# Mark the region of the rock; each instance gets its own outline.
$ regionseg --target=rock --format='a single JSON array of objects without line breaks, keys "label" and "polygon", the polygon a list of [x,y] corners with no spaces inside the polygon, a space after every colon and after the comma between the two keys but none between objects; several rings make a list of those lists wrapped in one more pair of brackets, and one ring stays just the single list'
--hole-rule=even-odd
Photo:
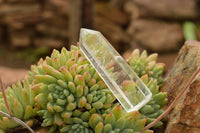
[{"label": "rock", "polygon": [[165,131],[165,133],[167,132],[170,133],[199,133],[200,131],[200,129],[198,128],[191,127],[189,128],[183,124],[174,124],[170,131]]},{"label": "rock", "polygon": [[67,0],[68,1],[64,0],[50,0],[46,1],[46,3],[45,10],[51,11],[57,14],[58,15],[63,15],[61,16],[65,17],[69,15],[69,1]]},{"label": "rock", "polygon": [[40,21],[41,13],[40,9],[40,5],[39,4],[34,2],[35,3],[27,4],[4,4],[0,5],[0,17],[1,21],[0,23],[9,24],[15,23],[30,24],[34,24]]},{"label": "rock", "polygon": [[158,57],[157,61],[160,62],[164,63],[165,65],[164,69],[164,73],[166,73],[169,69],[170,71],[170,69],[173,65],[178,54],[176,53],[178,52],[171,52],[169,53],[159,54]]},{"label": "rock", "polygon": [[65,43],[66,45],[66,41],[60,40],[60,39],[45,37],[41,38],[35,38],[33,44],[37,47],[46,47],[57,48],[57,49],[62,47],[62,45],[63,47]]},{"label": "rock", "polygon": [[6,2],[14,4],[19,3],[34,3],[36,1],[34,0],[6,0]]},{"label": "rock", "polygon": [[124,5],[124,10],[129,14],[131,22],[132,21],[133,21],[141,16],[138,15],[140,15],[139,12],[139,7],[134,3],[135,2],[131,0],[127,0]]},{"label": "rock", "polygon": [[[181,133],[196,133],[200,131],[200,73],[187,90],[182,96],[172,111],[168,114],[169,119],[165,132],[166,133],[176,133],[174,132]],[[168,74],[168,75],[165,80],[162,89],[162,91],[167,91],[168,93],[168,105],[170,105],[175,98],[183,88],[190,79],[192,75],[196,72],[199,67],[200,69],[200,42],[194,41],[187,41],[181,49],[179,53],[175,63],[173,67]]]},{"label": "rock", "polygon": [[42,23],[48,25],[53,25],[57,27],[63,27],[68,28],[69,22],[68,23],[69,19],[69,18],[65,16],[66,17],[64,17],[59,14],[56,13],[58,12],[52,12],[54,11],[46,10],[48,11],[44,11],[42,14],[42,17],[43,19],[41,23],[40,24]]},{"label": "rock", "polygon": [[117,50],[117,51],[122,52],[123,52],[129,48],[130,37],[129,36],[120,26],[104,18],[99,16],[95,16],[94,21],[94,29],[100,31],[108,40]]},{"label": "rock", "polygon": [[196,32],[198,40],[200,40],[200,30],[197,30]]},{"label": "rock", "polygon": [[61,0],[47,0],[44,7],[44,11],[41,13],[42,19],[39,24],[36,25],[36,30],[43,35],[50,37],[53,37],[65,39],[69,38],[69,15],[69,1]]},{"label": "rock", "polygon": [[114,6],[107,4],[109,3],[97,2],[95,5],[95,12],[97,16],[100,16],[105,18],[105,19],[110,21],[116,24],[122,25],[126,25],[128,22],[128,17],[125,12],[124,12],[118,8]]},{"label": "rock", "polygon": [[28,70],[26,69],[20,69],[4,67],[0,66],[0,75],[2,79],[5,86],[6,87],[13,84],[13,83],[17,83],[15,82],[20,81],[24,79],[24,77],[28,74]]},{"label": "rock", "polygon": [[12,27],[9,27],[9,33],[10,37],[11,45],[15,47],[27,47],[31,45],[31,37],[33,36],[34,32],[34,30],[30,28],[17,29]]},{"label": "rock", "polygon": [[118,7],[116,8],[122,9],[124,5],[124,2],[125,4],[126,0],[110,0],[110,4],[113,6]]},{"label": "rock", "polygon": [[4,39],[2,38],[3,36],[3,32],[1,26],[0,29],[0,42]]},{"label": "rock", "polygon": [[196,0],[161,0],[163,1],[157,0],[134,0],[134,4],[136,4],[137,5],[139,9],[139,13],[141,17],[156,17],[170,19],[185,19],[198,18],[199,16],[199,12],[198,10],[199,8],[197,3]]},{"label": "rock", "polygon": [[50,37],[58,37],[67,39],[69,36],[68,26],[60,26],[44,23],[40,24],[39,23],[36,27],[36,30],[42,34]]},{"label": "rock", "polygon": [[12,46],[17,47],[28,47],[31,43],[31,41],[30,36],[25,35],[27,34],[19,34],[15,33],[10,35],[11,37],[11,42]]},{"label": "rock", "polygon": [[179,45],[182,40],[183,42],[183,37],[182,28],[181,24],[173,22],[168,22],[156,20],[138,19],[136,19],[136,20],[132,22],[128,29],[128,32],[131,36],[133,40],[142,45],[148,49],[154,52],[159,52],[176,50],[179,49],[180,46]]}]

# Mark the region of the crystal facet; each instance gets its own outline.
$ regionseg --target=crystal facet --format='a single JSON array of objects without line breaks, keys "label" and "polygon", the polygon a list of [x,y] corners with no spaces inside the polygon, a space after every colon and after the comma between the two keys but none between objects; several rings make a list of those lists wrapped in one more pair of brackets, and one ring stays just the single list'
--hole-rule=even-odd
[{"label": "crystal facet", "polygon": [[92,30],[82,28],[80,33],[79,46],[82,51],[86,57],[94,67],[111,91],[127,112],[133,111],[134,110],[138,110],[150,100],[152,95],[150,91],[142,81],[137,75],[124,60],[119,54],[111,45],[100,32]]}]

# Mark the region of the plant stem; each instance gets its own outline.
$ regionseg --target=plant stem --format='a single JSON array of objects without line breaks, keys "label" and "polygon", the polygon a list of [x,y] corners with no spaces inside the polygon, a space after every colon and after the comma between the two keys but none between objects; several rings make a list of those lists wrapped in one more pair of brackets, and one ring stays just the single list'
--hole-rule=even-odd
[{"label": "plant stem", "polygon": [[181,91],[175,99],[165,111],[164,113],[160,115],[157,119],[145,127],[144,128],[140,133],[142,133],[156,124],[166,115],[173,109],[177,102],[181,97],[183,94],[191,84],[192,82],[195,78],[200,72],[200,68],[199,68],[192,77],[187,83],[183,90]]},{"label": "plant stem", "polygon": [[11,117],[12,115],[12,113],[7,100],[4,87],[1,77],[0,75],[0,84],[3,96],[5,103],[7,109],[10,115]]}]

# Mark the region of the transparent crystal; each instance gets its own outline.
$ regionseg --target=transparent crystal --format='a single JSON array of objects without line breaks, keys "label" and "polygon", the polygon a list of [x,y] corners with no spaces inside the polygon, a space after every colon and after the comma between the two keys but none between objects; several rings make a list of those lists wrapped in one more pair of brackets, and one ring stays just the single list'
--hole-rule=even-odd
[{"label": "transparent crystal", "polygon": [[118,53],[104,37],[100,32],[92,30],[82,28],[80,33],[79,46],[81,50],[93,66],[109,88],[114,95],[126,111],[129,112],[134,110],[138,110],[143,106],[150,100],[152,95],[150,91],[143,82]]}]

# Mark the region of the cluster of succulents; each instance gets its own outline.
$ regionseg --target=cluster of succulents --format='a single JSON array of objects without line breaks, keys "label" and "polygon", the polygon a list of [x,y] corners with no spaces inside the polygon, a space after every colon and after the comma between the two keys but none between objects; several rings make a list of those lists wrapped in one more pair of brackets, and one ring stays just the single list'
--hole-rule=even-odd
[{"label": "cluster of succulents", "polygon": [[130,57],[127,60],[127,61],[133,70],[137,73],[139,77],[141,77],[146,74],[147,74],[149,78],[152,78],[157,80],[157,83],[159,87],[162,85],[163,80],[162,76],[163,74],[164,64],[162,63],[156,63],[157,58],[158,54],[156,53],[152,54],[148,56],[146,51],[143,51],[140,55],[140,51],[137,49],[135,49],[132,53]]},{"label": "cluster of succulents", "polygon": [[[156,63],[157,57],[158,56],[157,54],[153,54],[148,56],[146,51],[143,51],[140,55],[140,51],[137,49],[135,50],[134,50],[128,60],[127,60],[132,69],[137,73],[144,83],[145,83],[152,93],[153,96],[152,97],[150,101],[139,110],[142,115],[147,119],[147,124],[150,123],[156,119],[159,115],[163,113],[163,111],[161,110],[165,105],[167,102],[167,93],[165,92],[161,92],[160,93],[159,88],[162,84],[163,80],[162,76],[164,67],[164,64],[162,63]],[[162,125],[163,124],[161,121],[154,126],[154,127],[158,127]]]},{"label": "cluster of succulents", "polygon": [[[105,113],[102,115],[96,113],[91,116],[89,120],[89,124],[95,132],[96,133],[135,133],[139,132],[144,128],[146,121],[146,119],[142,119],[141,114],[137,111],[133,111],[129,113],[125,113],[120,105],[116,105],[111,109],[113,110],[109,110],[108,113]],[[151,133],[154,131],[148,130],[147,130],[143,133]]]},{"label": "cluster of succulents", "polygon": [[[28,80],[26,78],[22,83],[18,82],[16,84],[12,85],[12,88],[10,87],[7,88],[5,92],[6,94],[7,100],[13,116],[14,116],[24,121],[28,126],[32,126],[36,121],[37,120],[33,118],[35,117],[37,112],[39,109],[37,105],[34,100],[35,97],[39,91],[39,88],[35,86],[31,87]],[[0,114],[0,129],[2,130],[6,130],[14,128],[18,126],[19,126],[19,124],[12,120]],[[8,113],[8,112],[3,96],[1,92],[0,95],[0,110],[6,113]]]},{"label": "cluster of succulents", "polygon": [[[159,86],[157,84],[157,80],[152,78],[149,78],[147,74],[145,76],[144,74],[141,78],[143,81],[145,83],[152,93],[152,97],[150,101],[139,110],[142,115],[147,119],[147,124],[151,123],[153,121],[159,116],[163,113],[162,107],[163,108],[167,102],[167,93],[165,92],[159,92]],[[161,121],[155,125],[154,126],[154,127],[158,127],[162,125],[163,124]]]},{"label": "cluster of succulents", "polygon": [[[95,70],[89,62],[84,56],[78,47],[72,46],[69,52],[64,47],[60,52],[56,50],[53,51],[52,55],[44,60],[40,60],[37,65],[31,66],[28,79],[23,82],[23,86],[18,83],[17,85],[7,89],[6,94],[13,112],[14,116],[26,121],[31,119],[37,115],[41,117],[42,121],[41,127],[51,127],[49,131],[53,132],[59,130],[60,132],[79,133],[136,133],[141,131],[145,125],[153,120],[162,113],[161,109],[166,103],[166,93],[159,92],[159,87],[162,82],[162,78],[163,64],[156,64],[156,53],[148,57],[146,52],[144,52],[140,55],[138,50],[134,51],[128,61],[128,62],[133,69],[150,89],[153,95],[151,101],[138,111],[134,111],[127,114],[118,103],[116,99]],[[5,104],[2,99],[0,101],[0,110],[7,112],[6,110]],[[7,129],[16,127],[17,125],[10,127],[3,127],[0,123],[0,129],[7,130]],[[12,103],[14,97],[20,105]],[[23,106],[22,110],[16,110],[16,106]],[[0,116],[5,122],[6,117]],[[147,130],[146,133],[151,133],[151,130]],[[16,114],[15,111],[21,111]],[[157,126],[161,125],[160,122]]]},{"label": "cluster of succulents", "polygon": [[41,93],[35,97],[35,101],[40,105],[41,109],[38,113],[44,119],[42,125],[43,126],[52,126],[51,130],[56,129],[55,127],[58,126],[60,128],[66,125],[73,125],[81,122],[81,127],[87,128],[84,130],[89,130],[87,125],[88,121],[90,114],[103,109],[107,109],[111,107],[116,99],[109,90],[93,67],[89,63],[85,57],[84,58],[82,54],[78,47],[72,46],[71,51],[67,51],[64,47],[61,52],[54,50],[51,57],[47,57],[44,61],[40,61],[40,63],[36,66],[32,66],[30,74],[33,79],[32,84],[36,85],[38,84],[42,84],[41,88]]}]

